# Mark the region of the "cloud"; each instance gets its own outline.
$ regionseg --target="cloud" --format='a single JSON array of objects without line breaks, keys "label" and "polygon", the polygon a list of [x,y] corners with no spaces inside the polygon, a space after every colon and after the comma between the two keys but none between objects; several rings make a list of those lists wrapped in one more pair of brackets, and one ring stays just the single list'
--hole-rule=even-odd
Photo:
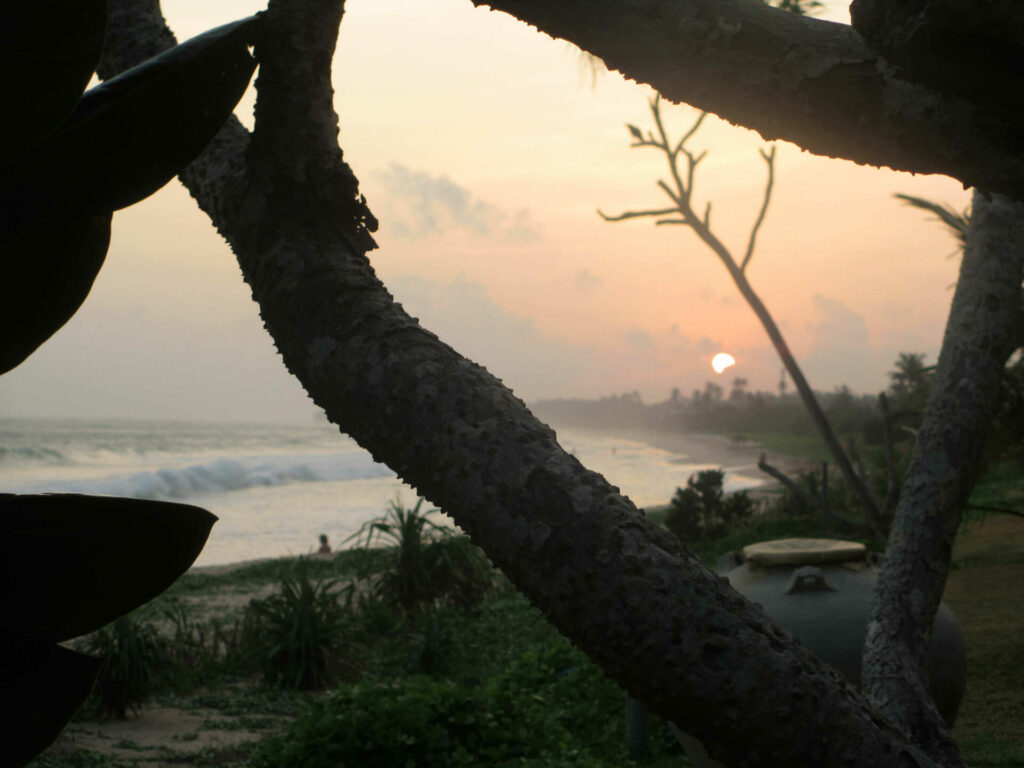
[{"label": "cloud", "polygon": [[386,233],[398,237],[422,237],[453,230],[461,230],[478,237],[493,239],[512,244],[522,244],[536,241],[540,235],[539,225],[533,220],[529,209],[522,208],[510,213],[488,202],[476,198],[466,189],[445,176],[434,176],[398,163],[393,164],[371,175],[373,184],[376,188],[371,194],[378,217]]},{"label": "cloud", "polygon": [[696,340],[683,334],[677,325],[654,329],[631,326],[623,328],[609,327],[603,338],[590,344],[573,343],[541,332],[531,319],[499,305],[481,284],[461,278],[445,284],[416,276],[404,275],[387,279],[388,288],[408,312],[457,351],[485,367],[525,400],[567,397],[597,397],[639,389],[649,403],[668,398],[675,385],[686,391],[714,376],[709,364],[711,354],[722,350],[721,343],[705,336]]},{"label": "cloud", "polygon": [[585,294],[591,293],[603,285],[603,280],[588,269],[584,269],[578,273],[575,278],[576,287],[581,292]]},{"label": "cloud", "polygon": [[652,349],[654,345],[651,336],[645,331],[636,327],[632,327],[627,330],[624,336],[625,343],[630,347],[641,350]]},{"label": "cloud", "polygon": [[803,367],[812,387],[823,391],[845,383],[855,391],[870,391],[878,389],[883,379],[888,352],[873,347],[867,324],[863,317],[849,308],[839,300],[816,293],[812,299],[817,320],[808,326],[812,336],[805,363]]},{"label": "cloud", "polygon": [[563,396],[579,392],[601,378],[597,350],[584,345],[575,345],[541,334],[530,319],[502,307],[493,300],[482,284],[459,277],[447,285],[408,274],[387,279],[388,288],[409,313],[461,354],[482,365],[512,388],[521,397],[529,399]]}]

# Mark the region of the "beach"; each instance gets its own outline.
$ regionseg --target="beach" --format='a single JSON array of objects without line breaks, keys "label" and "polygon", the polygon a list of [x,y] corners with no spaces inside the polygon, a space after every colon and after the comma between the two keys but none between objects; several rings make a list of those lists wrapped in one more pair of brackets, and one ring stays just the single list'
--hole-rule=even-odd
[{"label": "beach", "polygon": [[[325,534],[337,550],[367,522],[384,514],[394,502],[410,508],[418,501],[416,492],[352,441],[327,424],[301,425],[215,424],[167,422],[8,419],[0,421],[0,464],[8,493],[83,493],[180,502],[204,507],[219,518],[196,566],[223,566],[265,558],[306,555],[318,548],[318,535]],[[750,444],[737,444],[725,437],[636,431],[615,433],[557,428],[559,443],[589,468],[600,473],[641,509],[666,504],[692,473],[709,468],[725,469],[725,492],[763,487],[767,477],[756,468],[758,449]]]},{"label": "beach", "polygon": [[[759,490],[775,483],[756,469],[760,449],[754,444],[740,444],[721,436],[632,431],[613,434],[566,430],[562,445],[594,469],[609,469],[611,483],[624,476],[638,489],[637,500],[644,499],[647,511],[668,501],[676,485],[684,485],[690,473],[708,468],[726,469],[734,488]],[[207,749],[229,755],[244,742],[260,738],[288,720],[287,716],[248,715],[207,706],[180,707],[163,700],[145,705],[141,716],[123,720],[81,720],[71,725],[54,750],[92,749],[127,760],[146,755],[148,764],[159,766],[181,760],[181,755]],[[250,601],[266,598],[280,588],[275,578],[214,579],[180,593],[174,600],[189,613],[190,620],[206,626],[215,621],[230,622],[239,620]],[[225,562],[195,565],[188,574],[196,576],[220,577],[250,566],[292,559],[301,552],[281,557],[251,557]],[[773,463],[792,469],[800,460],[773,458]],[[158,614],[152,618],[164,633],[172,630]],[[344,486],[331,485],[336,492]]]}]

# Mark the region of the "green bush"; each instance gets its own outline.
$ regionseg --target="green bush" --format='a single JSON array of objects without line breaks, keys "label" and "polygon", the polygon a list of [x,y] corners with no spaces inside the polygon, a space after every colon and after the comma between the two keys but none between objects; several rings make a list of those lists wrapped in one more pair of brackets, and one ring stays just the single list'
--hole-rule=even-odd
[{"label": "green bush", "polygon": [[[623,694],[583,654],[563,641],[539,653],[527,653],[503,674],[479,687],[466,687],[451,681],[417,677],[386,684],[359,684],[337,690],[302,714],[286,734],[264,740],[251,763],[257,768],[325,768],[414,766],[418,768],[446,768],[458,766],[569,766],[601,768],[624,765]],[[585,745],[578,735],[585,734]]]},{"label": "green bush", "polygon": [[455,639],[451,630],[443,618],[442,610],[436,605],[426,611],[417,631],[411,634],[413,659],[412,664],[415,671],[436,677],[448,671],[450,667],[450,661],[455,648]]},{"label": "green bush", "polygon": [[[245,638],[241,644],[242,651],[253,654],[267,686],[308,689],[323,688],[337,677],[341,671],[351,670],[351,661],[344,658],[341,634],[345,626],[345,609],[340,602],[336,580],[315,583],[310,579],[305,560],[300,560],[295,576],[281,575],[279,592],[265,599],[252,601],[249,606],[243,631]],[[347,592],[346,606],[351,602],[352,587]]]},{"label": "green bush", "polygon": [[84,639],[78,645],[80,650],[102,657],[105,661],[93,692],[93,702],[98,711],[124,719],[129,709],[137,713],[141,704],[153,691],[160,680],[168,659],[167,647],[151,625],[138,622],[129,617],[122,617]]},{"label": "green bush", "polygon": [[686,488],[677,488],[664,523],[681,541],[692,541],[705,537],[714,537],[723,535],[733,526],[749,517],[753,510],[753,502],[745,491],[738,492],[724,498],[722,488],[724,477],[724,470],[705,470],[689,477]]}]

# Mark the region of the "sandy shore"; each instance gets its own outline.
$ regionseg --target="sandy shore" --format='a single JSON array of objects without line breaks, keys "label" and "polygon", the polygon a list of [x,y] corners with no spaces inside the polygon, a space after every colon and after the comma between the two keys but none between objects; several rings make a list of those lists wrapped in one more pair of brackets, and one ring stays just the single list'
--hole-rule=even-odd
[{"label": "sandy shore", "polygon": [[[759,470],[757,464],[763,451],[758,444],[751,442],[739,443],[723,435],[693,434],[664,431],[634,430],[593,430],[592,434],[620,438],[646,444],[678,455],[685,463],[704,464],[722,468],[729,472],[763,480],[763,485],[751,493],[756,497],[762,491],[769,492],[778,486],[777,482]],[[778,454],[768,455],[769,463],[792,477],[812,466],[812,462],[802,458]],[[219,575],[247,566],[275,559],[267,557],[229,563],[200,566],[195,566],[188,571],[193,574]],[[668,505],[671,497],[666,497],[662,503],[647,505],[648,509],[656,509]],[[587,432],[588,430],[573,428],[572,431]]]},{"label": "sandy shore", "polygon": [[[747,474],[764,477],[767,483],[770,479],[757,469],[758,459],[764,451],[756,442],[738,442],[723,435],[683,433],[666,431],[623,430],[607,434],[644,443],[679,455],[695,463],[714,464],[739,472],[745,469]],[[786,466],[802,468],[812,463],[805,459],[777,454],[768,455],[769,463],[780,468]]]},{"label": "sandy shore", "polygon": [[[761,471],[757,465],[763,450],[756,442],[737,442],[728,437],[721,435],[681,433],[667,431],[637,430],[598,431],[594,430],[594,434],[613,436],[646,444],[676,454],[687,463],[712,465],[732,473],[763,480],[763,485],[751,492],[755,496],[762,492],[771,491],[779,486],[778,482]],[[796,477],[798,473],[814,467],[814,463],[806,459],[782,454],[769,454],[767,458],[768,463],[791,477]],[[648,505],[648,509],[667,505],[670,500],[666,498],[662,504]]]}]

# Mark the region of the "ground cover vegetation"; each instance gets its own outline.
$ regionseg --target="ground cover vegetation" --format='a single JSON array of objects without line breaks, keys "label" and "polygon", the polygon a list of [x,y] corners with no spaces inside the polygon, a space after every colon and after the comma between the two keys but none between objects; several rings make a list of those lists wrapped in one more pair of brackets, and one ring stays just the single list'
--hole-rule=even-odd
[{"label": "ground cover vegetation", "polygon": [[[222,575],[188,574],[154,601],[82,641],[110,659],[99,686],[74,725],[97,728],[105,718],[146,717],[147,707],[157,705],[207,713],[200,729],[243,731],[247,739],[230,747],[191,749],[187,739],[164,750],[122,743],[98,749],[75,748],[73,739],[34,761],[34,768],[76,768],[160,765],[223,766],[503,766],[677,766],[689,764],[665,722],[650,715],[646,756],[634,761],[627,753],[623,690],[559,633],[461,535],[414,525],[422,547],[441,540],[457,541],[477,558],[473,573],[480,599],[466,605],[441,592],[409,609],[400,602],[395,576],[402,544],[345,550],[330,558],[284,559],[255,564]],[[957,547],[946,599],[959,617],[967,638],[971,674],[956,731],[969,765],[980,768],[1019,765],[1024,756],[1024,736],[1017,697],[1024,660],[1013,638],[1024,629],[1024,618],[1012,609],[1024,543],[1024,521],[1003,515],[969,521]],[[688,545],[709,567],[725,554],[754,541],[819,534],[817,516],[797,513],[782,489],[763,498],[760,512],[731,522],[727,528],[688,541]],[[227,612],[207,609],[227,595],[267,594]],[[718,473],[708,473],[696,483],[708,498],[721,500]],[[420,509],[392,509],[378,523],[420,514]],[[998,493],[1021,493],[1009,472]],[[268,604],[276,632],[268,643],[265,624]],[[267,673],[268,646],[277,662]]]}]

